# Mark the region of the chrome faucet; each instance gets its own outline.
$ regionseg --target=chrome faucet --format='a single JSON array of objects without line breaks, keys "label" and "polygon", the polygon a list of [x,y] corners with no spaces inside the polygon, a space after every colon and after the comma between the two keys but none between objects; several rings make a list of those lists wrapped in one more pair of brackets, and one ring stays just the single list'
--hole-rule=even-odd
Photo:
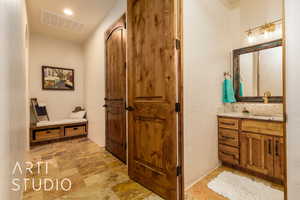
[{"label": "chrome faucet", "polygon": [[272,95],[270,91],[266,91],[264,94],[264,95],[263,99],[265,104],[268,104],[269,102],[269,97],[273,96]]}]

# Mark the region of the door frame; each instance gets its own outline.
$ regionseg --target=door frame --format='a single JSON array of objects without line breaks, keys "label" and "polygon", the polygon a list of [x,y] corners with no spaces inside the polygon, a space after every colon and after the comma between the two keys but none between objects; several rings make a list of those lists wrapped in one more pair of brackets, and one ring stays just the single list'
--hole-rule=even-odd
[{"label": "door frame", "polygon": [[178,38],[180,42],[180,46],[178,50],[178,102],[180,105],[180,111],[178,114],[178,158],[179,166],[181,166],[181,173],[179,177],[178,176],[179,186],[178,190],[179,192],[179,200],[184,200],[185,196],[184,171],[184,121],[184,52],[183,54],[184,45],[183,14],[183,0],[177,0],[177,6],[178,4],[177,13],[177,18],[178,24],[177,31]]},{"label": "door frame", "polygon": [[[105,79],[105,96],[104,100],[106,101],[107,89],[107,64],[107,47],[106,43],[109,38],[114,31],[120,28],[124,27],[126,31],[126,24],[127,24],[126,17],[126,13],[125,13],[118,19],[105,31],[104,38],[105,67],[104,73]],[[125,125],[124,123],[125,137],[124,141],[125,143],[125,153],[126,157],[124,162],[118,157],[120,156],[113,154],[115,153],[109,152],[111,153],[116,157],[126,164],[127,164],[128,156],[127,143],[128,145],[127,136],[128,136],[127,125],[128,117],[126,111],[125,112]],[[126,82],[125,91],[125,103],[124,107],[126,107],[128,99],[127,94],[128,89],[127,72],[127,66],[125,66],[125,72],[126,70],[125,77]],[[105,141],[107,141],[108,135],[107,114],[105,110]],[[125,61],[124,65],[126,65],[127,61],[127,37],[126,37],[126,40],[122,42],[124,42],[125,47],[124,51],[125,55]],[[103,107],[107,107],[106,102]],[[127,35],[125,31],[126,36],[128,36]]]},{"label": "door frame", "polygon": [[284,169],[285,167],[284,174],[284,199],[287,200],[288,200],[288,179],[287,174],[288,168],[287,155],[288,157],[287,146],[287,100],[287,96],[286,92],[287,88],[287,81],[286,77],[287,73],[286,54],[286,14],[285,7],[286,0],[282,0],[282,26],[282,37],[283,45],[282,43],[283,51],[283,58],[282,62],[283,66],[282,68],[283,72],[282,74],[283,82],[283,104],[284,124],[284,138],[283,136],[284,142]]}]

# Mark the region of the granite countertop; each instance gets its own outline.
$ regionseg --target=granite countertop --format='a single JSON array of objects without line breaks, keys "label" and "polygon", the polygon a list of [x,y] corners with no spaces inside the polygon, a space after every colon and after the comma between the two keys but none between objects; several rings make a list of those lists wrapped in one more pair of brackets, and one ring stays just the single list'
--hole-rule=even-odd
[{"label": "granite countertop", "polygon": [[273,116],[269,115],[265,115],[251,114],[247,114],[235,112],[224,112],[222,113],[218,113],[218,116],[225,117],[239,118],[246,119],[255,119],[260,120],[273,121],[284,122],[284,118],[283,115],[275,115]]}]

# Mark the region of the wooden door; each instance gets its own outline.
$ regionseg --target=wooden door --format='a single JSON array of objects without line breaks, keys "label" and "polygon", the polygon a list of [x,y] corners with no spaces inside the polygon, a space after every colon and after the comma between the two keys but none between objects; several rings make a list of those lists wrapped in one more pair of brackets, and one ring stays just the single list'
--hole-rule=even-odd
[{"label": "wooden door", "polygon": [[106,33],[106,96],[105,100],[106,114],[106,150],[110,152],[118,158],[124,162],[126,162],[126,153],[127,155],[126,146],[126,112],[125,108],[126,104],[126,32],[125,27],[126,21],[126,17],[124,14]]},{"label": "wooden door", "polygon": [[272,136],[267,136],[258,134],[248,133],[243,132],[242,134],[241,132],[241,166],[254,171],[270,176],[273,176],[274,167],[273,165],[274,161],[273,144],[274,144]]},{"label": "wooden door", "polygon": [[285,167],[284,144],[284,139],[281,137],[275,137],[274,140],[274,172],[274,176],[279,179],[284,180],[285,169],[284,165]]},{"label": "wooden door", "polygon": [[176,46],[177,31],[176,29],[178,21],[176,17],[177,0],[128,0],[128,74],[129,86],[128,90],[129,98],[129,121],[128,125],[129,153],[129,174],[132,179],[143,185],[166,199],[173,200],[177,199],[179,183],[177,174],[178,158],[178,136],[177,123],[178,114],[175,110],[175,106],[178,96],[177,76],[178,64],[178,53]]}]

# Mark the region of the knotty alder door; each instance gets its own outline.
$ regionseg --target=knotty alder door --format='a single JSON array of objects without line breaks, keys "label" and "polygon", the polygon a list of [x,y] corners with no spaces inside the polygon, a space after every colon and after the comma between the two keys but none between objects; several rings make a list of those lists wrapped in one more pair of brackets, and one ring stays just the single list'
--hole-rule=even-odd
[{"label": "knotty alder door", "polygon": [[129,103],[128,114],[129,119],[128,124],[129,154],[129,177],[168,200],[174,200],[178,199],[181,180],[180,182],[177,175],[178,157],[178,114],[175,110],[175,106],[178,96],[177,73],[178,75],[178,52],[176,43],[178,22],[177,13],[178,4],[177,0],[128,0],[128,16],[127,20],[128,26],[128,79],[129,83],[128,92]]},{"label": "knotty alder door", "polygon": [[105,100],[106,116],[106,150],[110,152],[118,158],[124,162],[126,162],[126,153],[127,155],[126,146],[126,112],[125,108],[126,104],[126,32],[125,27],[126,17],[124,14],[106,33],[106,96]]}]

